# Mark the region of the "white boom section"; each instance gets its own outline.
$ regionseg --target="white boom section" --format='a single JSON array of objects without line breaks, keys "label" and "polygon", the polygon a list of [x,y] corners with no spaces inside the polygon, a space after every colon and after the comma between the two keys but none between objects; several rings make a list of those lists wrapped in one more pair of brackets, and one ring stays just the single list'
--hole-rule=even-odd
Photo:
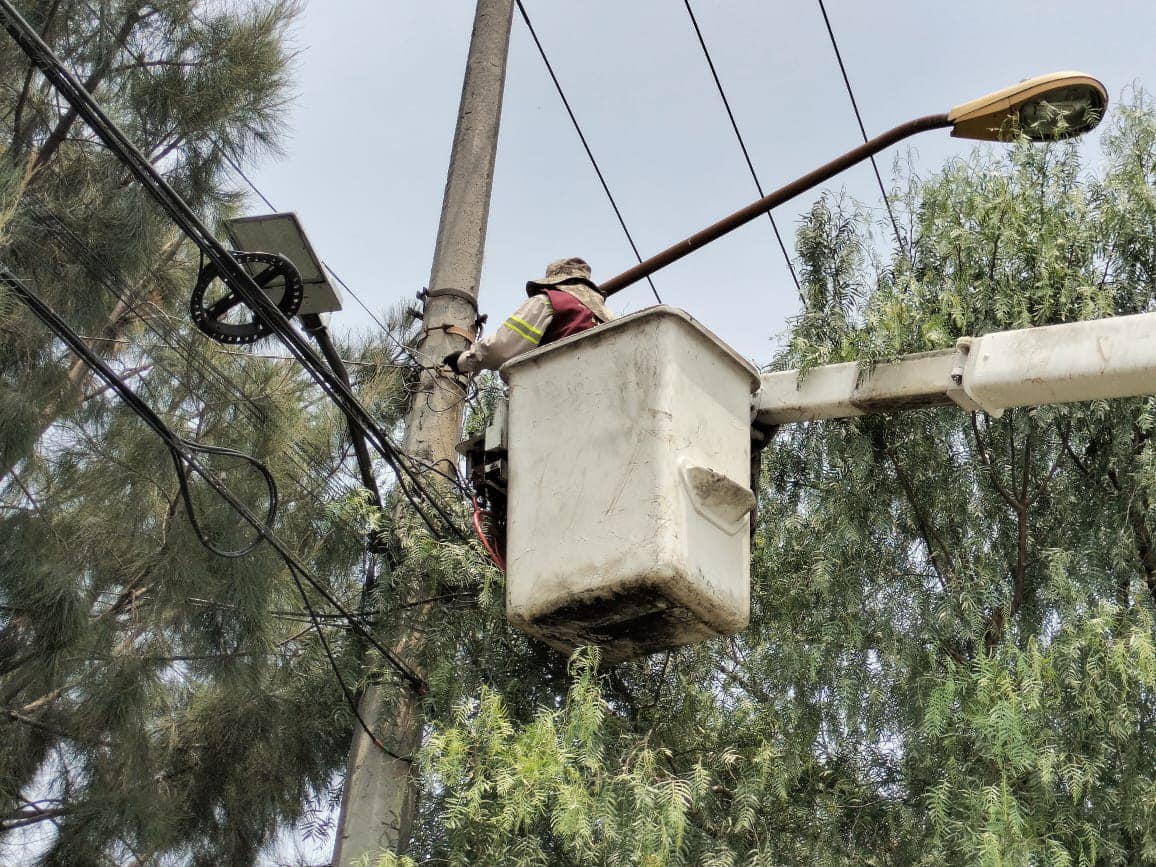
[{"label": "white boom section", "polygon": [[955,349],[909,356],[869,367],[855,362],[815,367],[801,376],[797,370],[763,374],[761,388],[753,398],[755,419],[761,424],[772,425],[956,403],[967,410],[982,410],[997,417],[1007,408],[1156,394],[1156,312],[960,338]]}]

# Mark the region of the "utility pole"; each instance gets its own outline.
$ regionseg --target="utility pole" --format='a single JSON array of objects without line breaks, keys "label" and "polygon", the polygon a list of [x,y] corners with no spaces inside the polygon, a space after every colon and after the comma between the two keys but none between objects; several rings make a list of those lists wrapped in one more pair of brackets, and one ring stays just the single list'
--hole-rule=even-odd
[{"label": "utility pole", "polygon": [[[408,418],[403,450],[453,476],[464,408],[461,388],[436,369],[441,357],[466,347],[476,330],[478,292],[491,193],[514,0],[478,0],[429,284],[423,311],[424,332],[417,351],[426,366]],[[358,706],[363,717],[393,755],[386,754],[360,727],[354,729],[333,860],[334,867],[346,867],[366,855],[373,859],[383,850],[401,852],[408,845],[414,804],[411,757],[420,746],[424,720],[419,696],[409,689],[395,708],[382,704],[377,686],[368,686]],[[396,650],[403,658],[416,659],[422,639],[417,631],[400,639]],[[433,484],[439,481],[432,472],[425,477]]]}]

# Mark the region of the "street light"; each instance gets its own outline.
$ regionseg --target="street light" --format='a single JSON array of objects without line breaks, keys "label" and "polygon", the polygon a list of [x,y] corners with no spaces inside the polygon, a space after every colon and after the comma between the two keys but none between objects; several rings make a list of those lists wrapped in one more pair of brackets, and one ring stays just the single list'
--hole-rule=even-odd
[{"label": "street light", "polygon": [[1061,72],[1033,78],[953,108],[947,116],[953,127],[951,135],[955,137],[990,141],[1006,139],[1008,131],[1021,133],[1033,141],[1048,141],[1077,136],[1097,126],[1107,104],[1107,94],[1100,81],[1078,72]]},{"label": "street light", "polygon": [[[328,282],[323,265],[317,256],[296,215],[291,212],[225,220],[225,228],[233,248],[233,258],[286,317],[315,317],[342,309],[341,294]],[[231,345],[251,344],[272,332],[269,324],[256,315],[228,279],[222,279],[222,270],[212,260],[202,268],[190,299],[190,313],[195,325],[212,339]],[[224,285],[225,292],[212,300],[208,298],[210,287],[219,279]],[[240,314],[236,308],[249,311]]]},{"label": "street light", "polygon": [[992,141],[1007,139],[1010,133],[1021,133],[1033,141],[1050,141],[1083,134],[1097,125],[1107,105],[1107,93],[1100,81],[1078,72],[1062,72],[1033,78],[956,107],[945,113],[915,119],[890,130],[601,284],[598,290],[607,297],[638,281],[780,205],[880,151],[919,132],[950,127],[954,137]]}]

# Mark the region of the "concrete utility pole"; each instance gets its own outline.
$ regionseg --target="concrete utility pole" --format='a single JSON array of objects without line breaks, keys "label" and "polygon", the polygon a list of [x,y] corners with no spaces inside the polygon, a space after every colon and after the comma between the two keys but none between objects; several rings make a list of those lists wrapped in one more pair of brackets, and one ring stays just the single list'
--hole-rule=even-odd
[{"label": "concrete utility pole", "polygon": [[[427,366],[409,415],[403,451],[453,474],[463,411],[460,388],[435,369],[445,355],[469,346],[462,333],[475,334],[478,292],[492,185],[514,0],[478,0],[428,291],[424,299],[424,333],[419,345],[419,356]],[[413,808],[410,756],[419,748],[423,725],[420,697],[408,690],[396,708],[381,703],[377,687],[367,687],[360,702],[361,715],[395,756],[387,755],[358,727],[354,729],[333,862],[336,867],[347,867],[368,854],[372,861],[382,850],[403,851],[409,840]],[[396,650],[404,659],[416,660],[422,639],[419,632],[403,637]],[[435,474],[426,474],[426,482],[437,483]]]}]

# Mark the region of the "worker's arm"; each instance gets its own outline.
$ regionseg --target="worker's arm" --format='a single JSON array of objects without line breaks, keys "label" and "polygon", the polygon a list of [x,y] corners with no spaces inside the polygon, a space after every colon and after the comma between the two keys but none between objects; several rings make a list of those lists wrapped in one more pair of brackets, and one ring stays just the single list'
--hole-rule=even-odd
[{"label": "worker's arm", "polygon": [[531,297],[509,316],[494,334],[479,341],[457,358],[457,368],[464,373],[473,373],[483,369],[497,369],[507,361],[538,346],[553,316],[553,309],[546,295],[540,294]]}]

